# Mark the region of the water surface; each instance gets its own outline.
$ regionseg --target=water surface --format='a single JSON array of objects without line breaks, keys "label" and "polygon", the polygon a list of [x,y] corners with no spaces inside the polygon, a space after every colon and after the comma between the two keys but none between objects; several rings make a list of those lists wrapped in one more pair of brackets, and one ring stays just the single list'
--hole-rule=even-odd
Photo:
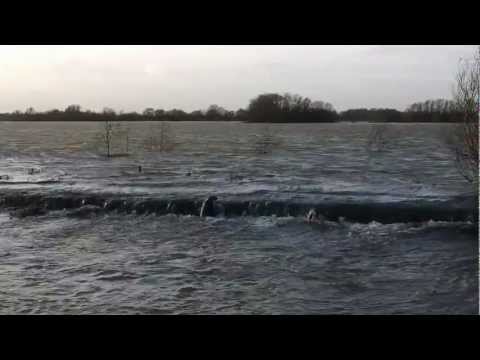
[{"label": "water surface", "polygon": [[[478,232],[470,222],[430,221],[382,224],[374,220],[362,224],[346,220],[308,224],[302,216],[260,216],[208,217],[110,212],[70,217],[72,210],[55,209],[42,215],[22,217],[11,216],[11,208],[0,209],[0,313],[188,314],[324,314],[328,313],[367,314],[478,314]],[[130,124],[129,157],[104,158],[94,140],[100,125],[93,123],[2,123],[0,134],[0,175],[10,175],[0,186],[1,193],[37,193],[50,197],[70,193],[102,196],[169,199],[201,199],[214,194],[221,200],[272,200],[288,202],[305,201],[319,204],[323,201],[386,202],[446,200],[468,192],[468,185],[458,174],[443,137],[451,125],[427,124],[391,124],[387,130],[388,145],[381,151],[369,151],[366,147],[371,124],[305,124],[171,123],[171,133],[178,145],[169,153],[146,152],[142,144],[152,129],[149,123]],[[262,145],[267,138],[275,140],[272,148]],[[119,140],[115,147],[122,153],[124,142]],[[30,168],[36,169],[35,174],[27,174]]]}]

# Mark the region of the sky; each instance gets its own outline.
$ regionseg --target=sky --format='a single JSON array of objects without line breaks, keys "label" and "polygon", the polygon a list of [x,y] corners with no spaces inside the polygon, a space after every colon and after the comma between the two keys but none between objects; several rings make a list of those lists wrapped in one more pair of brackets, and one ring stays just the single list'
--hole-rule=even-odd
[{"label": "sky", "polygon": [[250,100],[261,93],[293,93],[308,97],[313,101],[319,100],[329,102],[339,111],[351,108],[393,108],[403,110],[412,103],[437,98],[451,98],[455,76],[460,58],[469,58],[474,55],[476,47],[467,45],[443,46],[424,45],[406,46],[335,46],[331,45],[289,46],[256,45],[231,46],[181,45],[135,46],[91,45],[58,46],[48,45],[22,46],[4,45],[0,47],[0,112],[22,111],[31,106],[38,111],[62,109],[71,104],[79,104],[84,109],[100,111],[106,106],[119,111],[141,111],[148,107],[167,110],[175,108],[189,111],[205,109],[214,103],[231,111],[247,107]]}]

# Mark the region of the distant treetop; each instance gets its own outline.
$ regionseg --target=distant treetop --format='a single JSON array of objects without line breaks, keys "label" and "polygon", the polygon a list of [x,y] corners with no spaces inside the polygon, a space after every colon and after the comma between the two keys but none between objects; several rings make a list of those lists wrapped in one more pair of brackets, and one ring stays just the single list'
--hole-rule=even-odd
[{"label": "distant treetop", "polygon": [[148,107],[141,114],[134,112],[125,113],[121,111],[117,113],[113,108],[105,107],[101,113],[82,109],[80,105],[73,104],[66,107],[64,111],[54,109],[43,112],[38,112],[32,107],[28,107],[24,113],[18,110],[9,114],[0,114],[0,120],[47,121],[100,121],[104,120],[131,121],[234,121],[257,122],[323,122],[346,121],[395,122],[454,122],[461,121],[454,100],[436,99],[411,104],[404,112],[393,109],[350,109],[337,114],[333,105],[322,100],[312,101],[307,97],[296,94],[286,93],[282,95],[277,93],[265,93],[257,96],[251,100],[247,108],[230,111],[216,104],[212,104],[205,110],[196,110],[188,113],[180,109],[165,110]]}]

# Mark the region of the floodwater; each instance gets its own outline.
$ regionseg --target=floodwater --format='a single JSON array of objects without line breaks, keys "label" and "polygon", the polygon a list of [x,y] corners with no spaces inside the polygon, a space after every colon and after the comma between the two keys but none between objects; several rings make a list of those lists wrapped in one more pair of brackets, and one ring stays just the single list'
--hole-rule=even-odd
[{"label": "floodwater", "polygon": [[207,196],[216,195],[219,203],[275,201],[286,205],[305,202],[314,204],[343,202],[347,204],[421,202],[450,200],[469,192],[469,184],[459,176],[444,138],[451,128],[448,124],[390,124],[381,131],[381,144],[370,149],[366,146],[373,124],[262,124],[191,122],[169,123],[163,136],[174,146],[169,152],[147,151],[145,145],[152,134],[160,134],[155,123],[130,123],[128,132],[119,133],[112,145],[113,152],[131,154],[107,159],[98,139],[103,123],[5,123],[0,128],[0,176],[0,197],[14,195],[20,198],[37,195],[49,201],[49,210],[30,216],[16,216],[12,206],[0,206],[0,313],[73,314],[387,314],[478,314],[478,231],[470,221],[425,220],[413,222],[383,222],[376,218],[358,222],[348,218],[307,223],[300,212],[246,212],[241,216],[226,216],[226,211],[200,218],[197,209],[188,213],[148,211],[96,211],[80,217],[78,208],[50,206],[59,197],[126,199],[130,201],[187,199],[200,204]]}]

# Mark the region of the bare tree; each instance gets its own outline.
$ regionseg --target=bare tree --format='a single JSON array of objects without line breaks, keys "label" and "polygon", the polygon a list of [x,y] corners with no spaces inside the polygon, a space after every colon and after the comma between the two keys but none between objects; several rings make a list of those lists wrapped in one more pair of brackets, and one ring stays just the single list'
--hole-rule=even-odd
[{"label": "bare tree", "polygon": [[153,118],[155,115],[155,110],[152,108],[147,108],[143,111],[143,115],[147,117]]},{"label": "bare tree", "polygon": [[130,128],[128,124],[126,124],[124,130],[123,129],[125,140],[125,150],[126,154],[129,154],[129,144],[130,132]]},{"label": "bare tree", "polygon": [[478,192],[478,185],[479,175],[478,171],[479,161],[479,132],[480,86],[480,45],[473,59],[461,60],[456,79],[456,86],[454,92],[454,97],[457,109],[462,114],[463,122],[457,126],[453,133],[450,142],[455,155],[456,163],[458,169],[460,173],[466,180],[474,185],[476,191]]},{"label": "bare tree", "polygon": [[65,110],[66,113],[80,113],[81,111],[81,106],[79,105],[70,105],[66,107]]},{"label": "bare tree", "polygon": [[114,133],[113,123],[109,120],[105,120],[103,124],[103,131],[100,135],[102,141],[105,149],[105,155],[110,158],[112,154],[111,149],[112,151],[113,131]]},{"label": "bare tree", "polygon": [[104,153],[108,158],[112,157],[113,153],[113,139],[117,136],[119,128],[114,126],[113,120],[115,115],[114,109],[105,108],[103,112],[105,116],[105,120],[102,122],[101,127],[97,135],[97,140],[104,149]]},{"label": "bare tree", "polygon": [[145,142],[145,147],[147,151],[151,151],[166,152],[171,151],[175,147],[174,134],[169,124],[164,121],[159,122],[161,123],[156,123],[150,127],[149,135]]},{"label": "bare tree", "polygon": [[30,107],[26,109],[25,114],[30,115],[32,115],[36,113],[35,109],[32,107]]}]

